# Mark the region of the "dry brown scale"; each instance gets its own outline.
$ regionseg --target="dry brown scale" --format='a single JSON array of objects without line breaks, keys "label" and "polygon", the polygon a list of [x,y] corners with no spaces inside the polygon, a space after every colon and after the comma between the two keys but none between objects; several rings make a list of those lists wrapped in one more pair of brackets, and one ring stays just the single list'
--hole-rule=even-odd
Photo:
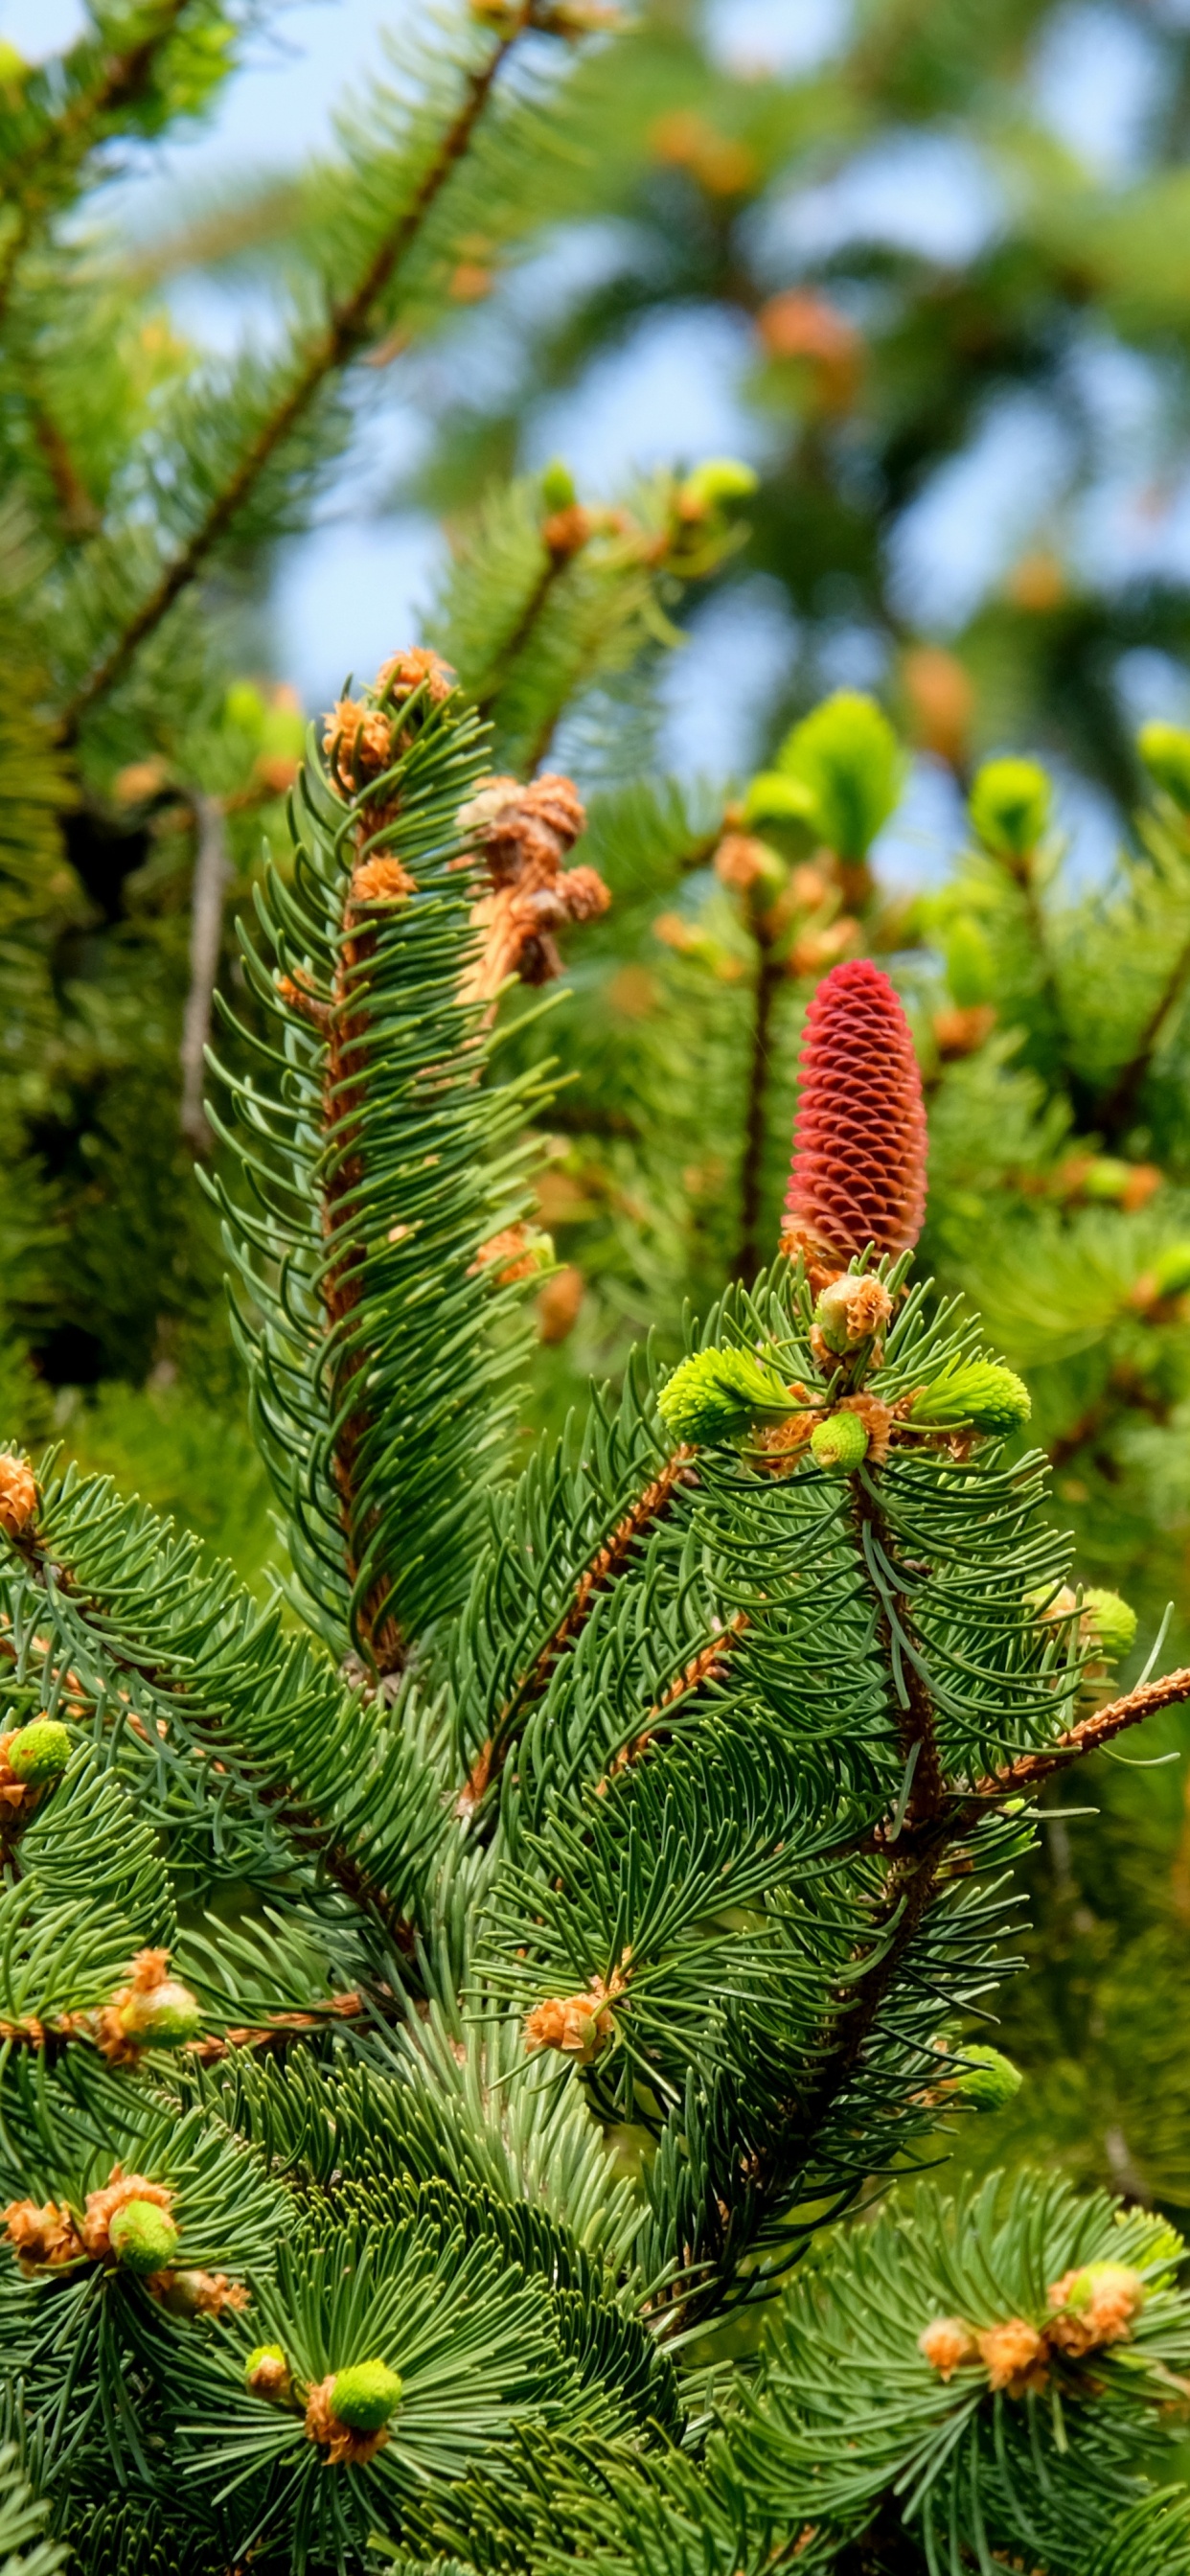
[{"label": "dry brown scale", "polygon": [[565,923],[593,920],[608,908],[611,894],[596,870],[586,865],[567,870],[562,863],[585,828],[586,812],[570,779],[549,772],[526,786],[513,777],[495,777],[485,782],[460,810],[459,823],[486,860],[492,890],[479,898],[473,914],[474,925],[483,935],[483,950],[463,980],[461,999],[491,1003],[511,976],[533,985],[550,981],[562,971],[562,960],[553,933]]},{"label": "dry brown scale", "polygon": [[359,2432],[344,2424],[333,2412],[331,2396],[335,2383],[333,2374],[310,2389],[306,2405],[304,2428],[307,2438],[325,2449],[328,2465],[365,2465],[385,2446],[389,2438],[389,2428],[385,2425],[372,2432]]},{"label": "dry brown scale", "polygon": [[1145,2302],[1143,2277],[1126,2266],[1104,2263],[1071,2269],[1046,2290],[1050,2314],[1040,2326],[1017,2316],[980,2329],[955,2316],[936,2319],[919,2336],[919,2350],[945,2384],[962,2368],[979,2362],[986,2372],[989,2391],[1017,2399],[1046,2389],[1055,2360],[1072,2363],[1129,2338]]}]

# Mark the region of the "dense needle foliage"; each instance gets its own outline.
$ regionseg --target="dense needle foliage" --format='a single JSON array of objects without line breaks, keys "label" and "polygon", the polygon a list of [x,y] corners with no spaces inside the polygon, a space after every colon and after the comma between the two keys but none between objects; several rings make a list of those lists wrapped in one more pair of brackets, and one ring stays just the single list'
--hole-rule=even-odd
[{"label": "dense needle foliage", "polygon": [[[0,1462],[7,1692],[3,1981],[4,2353],[27,2462],[86,2566],[347,2570],[396,2557],[537,2568],[563,2554],[677,2568],[720,2547],[739,2565],[953,2569],[1022,2546],[1078,2576],[1128,2537],[1137,2567],[1165,2565],[1171,2510],[1151,2465],[1178,2422],[1190,2334],[1169,2223],[1023,2172],[954,2203],[931,2183],[876,2236],[845,2224],[943,2125],[1012,2096],[1016,2071],[983,2036],[1042,1784],[1137,1720],[1190,1694],[1186,1671],[1113,1697],[1110,1673],[1133,1624],[1116,1594],[1067,1586],[1069,1548],[1044,1517],[1045,1459],[1018,1446],[1030,1398],[966,1314],[911,1277],[925,1153],[918,1074],[893,991],[872,965],[841,965],[824,988],[805,1059],[802,1133],[779,1257],[714,1308],[675,1370],[641,1359],[517,1475],[503,1445],[518,1296],[539,1277],[518,1202],[523,1085],[493,1057],[493,982],[539,971],[546,923],[601,899],[593,871],[558,866],[568,782],[484,783],[482,728],[441,662],[403,653],[310,744],[294,804],[295,870],[261,891],[251,1071],[232,1073],[227,1233],[244,1277],[253,1413],[293,1528],[291,1605],[260,1609],[231,1574],[105,1481],[10,1451]],[[775,2297],[755,2374],[711,2363]]]}]

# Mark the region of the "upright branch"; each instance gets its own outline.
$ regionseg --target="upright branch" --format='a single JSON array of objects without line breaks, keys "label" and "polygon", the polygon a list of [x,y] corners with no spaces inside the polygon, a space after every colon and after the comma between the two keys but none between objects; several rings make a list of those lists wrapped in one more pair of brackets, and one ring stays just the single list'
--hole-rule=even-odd
[{"label": "upright branch", "polygon": [[549,1248],[528,1230],[526,1119],[541,1090],[534,1076],[496,1088],[487,1078],[498,996],[514,975],[538,983],[558,971],[557,927],[603,909],[608,894],[594,870],[561,865],[584,817],[569,780],[479,782],[484,736],[438,656],[420,649],[393,656],[361,699],[341,701],[327,722],[323,760],[310,756],[300,791],[301,846],[293,888],[270,879],[263,915],[272,963],[249,952],[253,987],[280,1037],[288,1073],[267,1104],[252,1084],[230,1076],[253,1183],[287,1249],[279,1276],[250,1201],[230,1217],[239,1262],[265,1326],[242,1319],[266,1450],[292,1515],[294,1564],[330,1642],[357,1655],[373,1682],[400,1670],[410,1636],[466,1588],[465,1539],[504,1460],[524,1339],[515,1318]]}]

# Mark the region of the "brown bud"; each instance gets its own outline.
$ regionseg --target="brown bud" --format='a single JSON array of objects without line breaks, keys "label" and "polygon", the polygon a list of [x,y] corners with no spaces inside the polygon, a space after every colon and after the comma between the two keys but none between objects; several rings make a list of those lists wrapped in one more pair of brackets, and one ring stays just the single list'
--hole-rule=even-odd
[{"label": "brown bud", "polygon": [[11,1537],[19,1537],[35,1518],[38,1502],[36,1481],[27,1458],[4,1452],[0,1454],[0,1528]]},{"label": "brown bud", "polygon": [[543,522],[541,532],[543,542],[553,561],[560,565],[581,552],[590,540],[595,524],[591,513],[576,503],[553,513]]},{"label": "brown bud", "polygon": [[578,1318],[584,1291],[583,1273],[577,1267],[569,1266],[562,1269],[545,1284],[536,1302],[539,1339],[547,1345],[560,1343],[568,1337]]}]

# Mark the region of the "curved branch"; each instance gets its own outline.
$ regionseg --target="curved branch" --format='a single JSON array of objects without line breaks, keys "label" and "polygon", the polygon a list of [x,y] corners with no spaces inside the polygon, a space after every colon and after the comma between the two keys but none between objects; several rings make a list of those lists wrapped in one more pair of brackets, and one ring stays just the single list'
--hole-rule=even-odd
[{"label": "curved branch", "polygon": [[[147,88],[159,52],[174,33],[191,0],[165,0],[158,26],[125,51],[105,57],[93,86],[82,91],[44,131],[25,153],[6,165],[5,189],[10,205],[46,165],[64,164],[67,171],[87,154],[94,122],[113,111],[134,104]],[[0,325],[5,317],[18,266],[50,201],[45,188],[24,196],[12,236],[0,256]]]},{"label": "curved branch", "polygon": [[980,1780],[971,1794],[973,1802],[1000,1801],[1006,1796],[1030,1790],[1056,1772],[1094,1752],[1117,1735],[1161,1709],[1190,1699],[1190,1668],[1180,1668],[1161,1679],[1142,1686],[1084,1717],[1051,1746],[1023,1755],[1007,1767]]},{"label": "curved branch", "polygon": [[245,504],[267,466],[303,416],[326,380],[356,354],[368,337],[377,303],[415,242],[440,193],[468,147],[503,62],[531,22],[532,0],[524,0],[512,30],[501,37],[483,69],[467,76],[463,103],[406,209],[378,247],[353,293],[340,304],[312,345],[292,385],[260,428],[234,471],[179,554],[165,568],[156,585],[69,702],[63,720],[66,740],[73,739],[86,712],[120,680],[138,651],[200,571]]}]

